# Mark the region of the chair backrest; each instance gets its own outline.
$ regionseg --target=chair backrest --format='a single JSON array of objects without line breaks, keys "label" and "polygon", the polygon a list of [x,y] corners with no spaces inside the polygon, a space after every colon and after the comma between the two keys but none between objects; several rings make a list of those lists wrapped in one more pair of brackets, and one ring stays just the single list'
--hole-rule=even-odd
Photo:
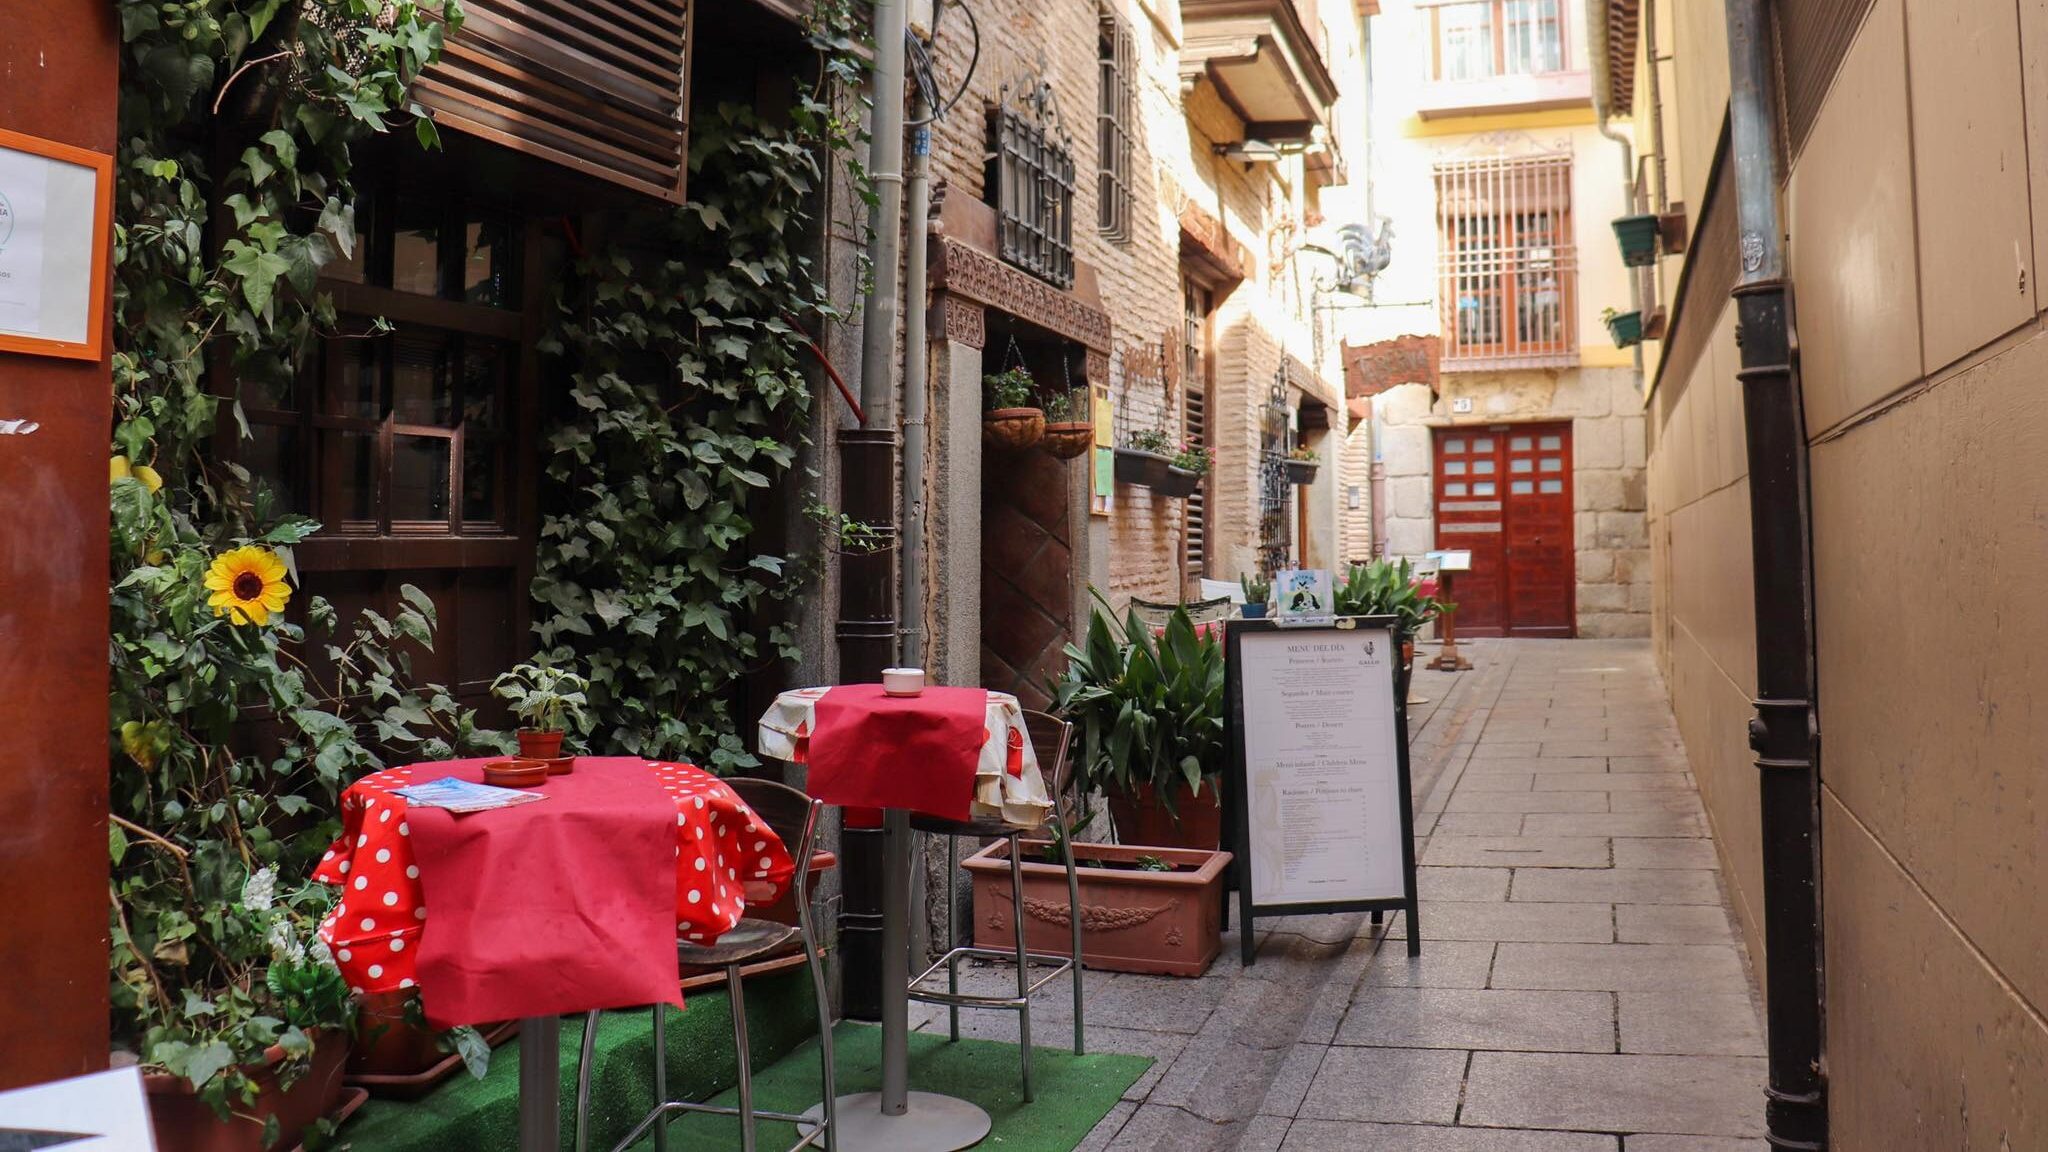
[{"label": "chair backrest", "polygon": [[1143,623],[1157,627],[1165,625],[1177,609],[1185,609],[1194,624],[1226,620],[1233,614],[1234,606],[1228,595],[1179,604],[1155,602],[1136,598],[1132,599],[1132,606]]},{"label": "chair backrest", "polygon": [[1202,578],[1199,582],[1199,589],[1204,600],[1224,599],[1234,604],[1242,604],[1245,599],[1242,584],[1235,580],[1217,580]]},{"label": "chair backrest", "polygon": [[754,778],[736,777],[724,781],[738,796],[777,836],[791,853],[797,868],[792,881],[797,907],[807,907],[809,896],[810,861],[823,804],[797,789],[778,782]]},{"label": "chair backrest", "polygon": [[1071,782],[1072,770],[1071,751],[1072,723],[1043,712],[1024,710],[1026,732],[1038,758],[1041,771],[1047,778],[1050,797],[1057,803]]}]

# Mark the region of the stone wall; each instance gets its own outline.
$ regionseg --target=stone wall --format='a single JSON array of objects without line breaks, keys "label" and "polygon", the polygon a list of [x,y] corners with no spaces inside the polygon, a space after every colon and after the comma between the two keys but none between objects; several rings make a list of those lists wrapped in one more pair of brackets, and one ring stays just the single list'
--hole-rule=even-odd
[{"label": "stone wall", "polygon": [[[1649,636],[1652,589],[1646,515],[1644,418],[1633,369],[1597,368],[1548,371],[1444,374],[1437,398],[1421,385],[1404,385],[1375,397],[1375,418],[1382,421],[1381,448],[1387,479],[1386,548],[1388,555],[1414,557],[1436,547],[1432,497],[1433,429],[1438,427],[1555,420],[1572,421],[1578,635],[1585,637]],[[1471,399],[1471,413],[1452,415],[1455,400]]]}]

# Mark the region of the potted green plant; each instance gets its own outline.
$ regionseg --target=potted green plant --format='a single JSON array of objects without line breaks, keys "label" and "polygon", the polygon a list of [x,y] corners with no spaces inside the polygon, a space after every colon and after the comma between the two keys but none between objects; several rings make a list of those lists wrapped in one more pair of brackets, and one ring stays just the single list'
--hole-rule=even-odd
[{"label": "potted green plant", "polygon": [[1305,445],[1297,445],[1289,451],[1283,466],[1288,480],[1292,485],[1305,486],[1313,484],[1320,464],[1319,454],[1313,449]]},{"label": "potted green plant", "polygon": [[1396,631],[1401,647],[1402,661],[1397,679],[1397,692],[1405,699],[1415,637],[1425,624],[1456,607],[1423,592],[1415,579],[1412,564],[1406,559],[1350,565],[1343,580],[1334,588],[1335,610],[1338,616],[1395,616],[1398,621]]},{"label": "potted green plant", "polygon": [[1057,393],[1046,403],[1044,411],[1045,425],[1040,447],[1058,459],[1072,459],[1085,454],[1094,443],[1094,425],[1088,418],[1089,406],[1088,393],[1084,390],[1072,389]]},{"label": "potted green plant", "polygon": [[983,425],[984,442],[995,448],[1014,451],[1027,449],[1037,444],[1043,436],[1046,422],[1044,412],[1031,403],[1035,381],[1027,368],[1017,366],[983,377],[985,409]]},{"label": "potted green plant", "polygon": [[1214,850],[1220,843],[1221,823],[1215,781],[1226,760],[1223,647],[1217,636],[1197,631],[1184,608],[1176,610],[1157,634],[1132,611],[1119,626],[1098,594],[1083,644],[1066,646],[1067,665],[1053,686],[1059,711],[1078,727],[1075,778],[1083,796],[1098,790],[1106,796],[1119,842]]},{"label": "potted green plant", "polygon": [[498,676],[491,685],[491,693],[507,701],[515,716],[524,723],[517,733],[520,757],[553,761],[559,759],[568,724],[573,721],[580,730],[586,722],[584,711],[588,682],[575,672],[543,663],[526,662]]},{"label": "potted green plant", "polygon": [[1643,336],[1642,316],[1639,310],[1620,312],[1610,307],[1603,309],[1602,318],[1617,348],[1626,348],[1639,344]]},{"label": "potted green plant", "polygon": [[1164,432],[1156,429],[1139,429],[1127,433],[1124,444],[1116,449],[1115,474],[1117,481],[1157,489],[1168,482],[1168,473],[1177,450]]},{"label": "potted green plant", "polygon": [[1166,480],[1156,488],[1168,497],[1185,498],[1199,490],[1202,477],[1208,472],[1211,465],[1211,457],[1208,448],[1184,441],[1175,451],[1170,461]]},{"label": "potted green plant", "polygon": [[1270,601],[1271,591],[1271,582],[1263,573],[1247,576],[1241,574],[1240,583],[1246,599],[1241,612],[1245,619],[1258,619],[1266,617]]},{"label": "potted green plant", "polygon": [[1619,245],[1624,265],[1634,267],[1648,266],[1657,260],[1660,235],[1659,217],[1654,214],[1637,214],[1617,218],[1612,221],[1612,228]]}]

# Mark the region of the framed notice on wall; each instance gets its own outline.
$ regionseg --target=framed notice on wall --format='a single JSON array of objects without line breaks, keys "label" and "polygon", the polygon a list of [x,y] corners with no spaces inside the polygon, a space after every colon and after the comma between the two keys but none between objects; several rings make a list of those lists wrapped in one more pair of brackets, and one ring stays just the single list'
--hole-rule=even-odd
[{"label": "framed notice on wall", "polygon": [[0,351],[94,360],[102,356],[111,240],[112,157],[0,128]]},{"label": "framed notice on wall", "polygon": [[1419,954],[1420,942],[1405,708],[1395,695],[1396,617],[1343,617],[1322,625],[1285,627],[1273,620],[1232,620],[1227,627],[1227,694],[1231,725],[1230,793],[1244,964],[1255,962],[1254,916],[1352,911],[1403,911],[1410,955]]}]

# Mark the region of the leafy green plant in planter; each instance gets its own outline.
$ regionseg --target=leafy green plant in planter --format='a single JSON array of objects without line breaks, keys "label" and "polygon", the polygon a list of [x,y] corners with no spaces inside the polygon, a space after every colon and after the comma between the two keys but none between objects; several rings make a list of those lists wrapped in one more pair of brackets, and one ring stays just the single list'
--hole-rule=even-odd
[{"label": "leafy green plant in planter", "polygon": [[1640,343],[1643,337],[1643,325],[1641,312],[1636,310],[1624,312],[1609,307],[1602,310],[1602,318],[1617,348],[1627,348]]},{"label": "leafy green plant in planter", "polygon": [[558,758],[570,722],[580,731],[587,725],[586,711],[588,680],[572,671],[538,662],[527,662],[499,675],[491,685],[491,693],[507,701],[512,711],[524,724],[517,734],[521,756],[545,759]]},{"label": "leafy green plant in planter", "polygon": [[1172,449],[1167,478],[1155,488],[1168,497],[1188,497],[1199,489],[1202,476],[1211,468],[1211,457],[1208,448],[1192,443],[1184,442]]},{"label": "leafy green plant in planter", "polygon": [[1382,561],[1350,565],[1344,580],[1333,590],[1337,614],[1341,616],[1360,615],[1392,615],[1398,618],[1397,638],[1402,650],[1402,660],[1397,679],[1397,689],[1405,694],[1414,638],[1425,624],[1443,614],[1455,610],[1455,605],[1422,593],[1415,580],[1412,563],[1405,559],[1394,562]]},{"label": "leafy green plant in planter", "polygon": [[1247,619],[1257,619],[1266,617],[1271,597],[1271,580],[1261,573],[1247,576],[1241,574],[1240,582],[1245,598],[1242,615]]},{"label": "leafy green plant in planter", "polygon": [[1085,389],[1068,389],[1057,392],[1049,398],[1044,407],[1045,427],[1041,447],[1056,458],[1071,459],[1084,455],[1094,443],[1094,427],[1090,418],[1090,395]]},{"label": "leafy green plant in planter", "polygon": [[1283,466],[1289,483],[1305,486],[1313,483],[1320,464],[1320,458],[1314,449],[1305,445],[1298,445],[1289,450]]},{"label": "leafy green plant in planter", "polygon": [[983,427],[984,442],[994,447],[1013,451],[1027,449],[1038,443],[1044,432],[1046,420],[1044,412],[1032,404],[1035,381],[1027,368],[1017,366],[983,377],[985,409]]},{"label": "leafy green plant in planter", "polygon": [[1164,431],[1156,429],[1137,429],[1126,432],[1122,445],[1116,449],[1115,469],[1117,481],[1156,489],[1168,483],[1172,460],[1178,449]]},{"label": "leafy green plant in planter", "polygon": [[[1101,790],[1109,799],[1120,839],[1138,834],[1142,803],[1156,804],[1177,825],[1185,802],[1201,798],[1213,811],[1214,781],[1225,762],[1224,654],[1218,638],[1198,632],[1184,609],[1175,611],[1158,636],[1132,611],[1119,626],[1097,592],[1085,642],[1065,648],[1068,664],[1053,686],[1058,709],[1081,730],[1075,776],[1082,795]],[[1212,832],[1207,845],[1190,845],[1216,848]]]}]

